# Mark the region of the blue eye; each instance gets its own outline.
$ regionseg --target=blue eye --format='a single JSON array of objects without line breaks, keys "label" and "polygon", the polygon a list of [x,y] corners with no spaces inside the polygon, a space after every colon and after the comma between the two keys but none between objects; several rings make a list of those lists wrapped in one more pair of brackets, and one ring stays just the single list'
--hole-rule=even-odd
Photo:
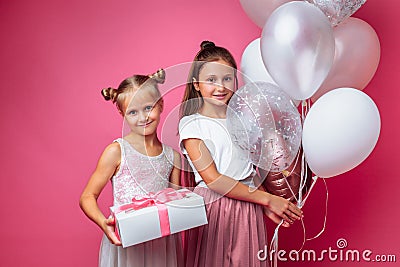
[{"label": "blue eye", "polygon": [[130,115],[136,115],[137,113],[137,111],[136,110],[132,110],[127,113]]},{"label": "blue eye", "polygon": [[151,111],[153,108],[153,106],[146,106],[145,109],[145,111]]},{"label": "blue eye", "polygon": [[232,77],[228,76],[223,79],[226,81],[232,81]]},{"label": "blue eye", "polygon": [[212,83],[213,83],[217,80],[215,78],[209,77],[211,78],[207,78],[206,81]]}]

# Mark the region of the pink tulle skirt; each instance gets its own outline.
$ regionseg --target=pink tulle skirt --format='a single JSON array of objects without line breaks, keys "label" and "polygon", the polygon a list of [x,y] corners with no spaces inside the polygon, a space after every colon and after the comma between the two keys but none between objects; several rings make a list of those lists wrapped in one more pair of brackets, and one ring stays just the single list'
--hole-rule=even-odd
[{"label": "pink tulle skirt", "polygon": [[207,188],[195,187],[194,192],[204,197],[209,224],[188,230],[185,235],[186,263],[186,267],[205,266],[210,267],[245,266],[249,266],[253,267],[269,265],[267,261],[260,261],[257,256],[258,252],[265,247],[267,240],[264,218],[262,207],[253,203],[245,202],[222,196]]}]

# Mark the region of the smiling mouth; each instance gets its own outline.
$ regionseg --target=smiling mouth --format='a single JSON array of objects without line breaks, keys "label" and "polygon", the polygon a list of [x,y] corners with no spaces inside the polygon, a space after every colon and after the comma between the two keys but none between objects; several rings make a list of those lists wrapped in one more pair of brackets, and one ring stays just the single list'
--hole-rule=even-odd
[{"label": "smiling mouth", "polygon": [[213,96],[218,99],[222,99],[226,97],[227,96],[226,92],[225,94],[214,94]]},{"label": "smiling mouth", "polygon": [[150,125],[153,121],[149,121],[149,122],[144,123],[146,124],[141,124],[137,126],[142,127],[144,128]]}]

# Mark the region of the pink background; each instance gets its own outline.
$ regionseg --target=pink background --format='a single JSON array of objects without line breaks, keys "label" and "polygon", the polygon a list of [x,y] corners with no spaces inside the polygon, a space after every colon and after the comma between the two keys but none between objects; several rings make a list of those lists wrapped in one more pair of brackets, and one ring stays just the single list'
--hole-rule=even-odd
[{"label": "pink background", "polygon": [[[1,266],[96,266],[99,243],[102,233],[81,211],[78,205],[79,196],[91,173],[103,148],[114,139],[121,135],[121,119],[114,106],[104,101],[100,94],[101,87],[116,86],[124,78],[134,73],[150,73],[161,67],[167,67],[192,60],[202,40],[209,39],[231,51],[239,62],[243,50],[251,41],[260,36],[261,30],[251,22],[242,9],[238,0],[210,0],[196,1],[178,0],[153,2],[144,0],[30,1],[15,0],[0,2],[2,103],[1,107],[1,145],[3,153],[1,166],[0,195],[2,215],[0,233],[2,239]],[[381,42],[381,61],[376,74],[365,91],[375,102],[380,110],[382,121],[381,135],[375,150],[365,162],[350,172],[328,180],[329,196],[327,228],[320,238],[306,243],[305,248],[319,251],[336,247],[337,238],[346,238],[349,249],[370,249],[375,254],[395,254],[400,262],[399,239],[399,185],[398,166],[400,141],[398,86],[400,80],[399,55],[400,39],[398,23],[400,4],[397,0],[369,0],[354,16],[365,20],[376,30]],[[305,221],[308,238],[315,235],[322,226],[325,198],[323,183],[319,182],[305,209]],[[301,223],[280,232],[280,248],[288,250],[300,248],[303,238]],[[325,262],[284,263],[280,266],[367,266],[363,263]],[[111,204],[111,187],[107,186],[99,201],[104,212]],[[165,99],[168,103],[178,103],[181,97],[181,90]],[[176,129],[171,127],[169,135],[174,136]],[[268,222],[269,232],[273,232],[273,225]],[[383,265],[369,262],[368,266]]]}]

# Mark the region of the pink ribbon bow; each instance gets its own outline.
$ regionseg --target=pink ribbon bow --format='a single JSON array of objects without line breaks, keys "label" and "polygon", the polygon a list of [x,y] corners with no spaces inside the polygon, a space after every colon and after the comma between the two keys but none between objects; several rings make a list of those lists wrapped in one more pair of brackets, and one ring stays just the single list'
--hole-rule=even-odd
[{"label": "pink ribbon bow", "polygon": [[[140,197],[134,197],[130,203],[117,207],[114,211],[115,214],[125,211],[132,210],[137,210],[148,207],[153,206],[157,206],[160,222],[161,233],[163,237],[164,236],[170,235],[170,226],[167,207],[165,204],[167,202],[184,198],[189,191],[190,190],[184,190],[184,192],[179,192],[171,188],[166,188],[156,193],[150,192],[148,196]],[[120,239],[117,227],[116,226],[115,231],[118,238]]]}]

